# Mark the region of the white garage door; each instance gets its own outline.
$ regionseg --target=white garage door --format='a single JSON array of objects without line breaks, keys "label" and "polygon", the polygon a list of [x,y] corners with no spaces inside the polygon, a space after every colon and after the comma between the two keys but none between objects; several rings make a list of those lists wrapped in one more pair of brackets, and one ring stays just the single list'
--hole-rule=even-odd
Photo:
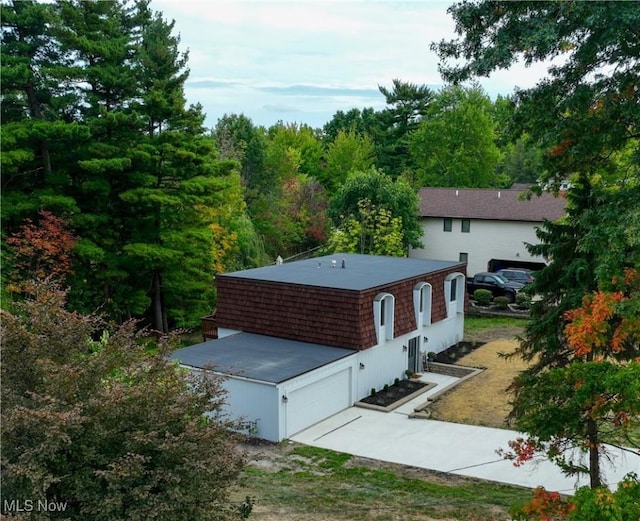
[{"label": "white garage door", "polygon": [[347,368],[337,373],[328,376],[320,380],[290,392],[286,406],[286,436],[288,437],[352,405],[351,400],[351,369]]}]

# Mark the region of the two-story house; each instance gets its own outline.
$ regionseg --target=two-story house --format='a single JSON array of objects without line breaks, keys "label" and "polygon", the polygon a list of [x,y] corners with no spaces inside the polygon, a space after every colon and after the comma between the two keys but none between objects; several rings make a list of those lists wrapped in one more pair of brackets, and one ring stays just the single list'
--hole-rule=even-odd
[{"label": "two-story house", "polygon": [[526,189],[482,189],[422,188],[419,192],[420,211],[424,248],[412,249],[408,255],[412,258],[423,258],[447,260],[457,260],[467,263],[467,272],[469,276],[482,271],[494,271],[508,267],[538,270],[545,266],[545,259],[529,254],[525,244],[537,244],[536,228],[540,227],[545,219],[553,221],[565,216],[566,202],[564,197],[545,192],[539,197],[534,195],[529,199],[522,198],[526,193]]},{"label": "two-story house", "polygon": [[216,279],[218,297],[216,318],[220,338],[177,350],[171,357],[194,371],[210,365],[226,377],[227,411],[232,417],[241,418],[253,425],[253,433],[264,440],[280,441],[334,414],[396,379],[405,377],[405,371],[421,371],[423,355],[430,351],[439,352],[463,339],[465,295],[464,263],[432,260],[349,254],[337,254],[317,258],[218,275]]}]

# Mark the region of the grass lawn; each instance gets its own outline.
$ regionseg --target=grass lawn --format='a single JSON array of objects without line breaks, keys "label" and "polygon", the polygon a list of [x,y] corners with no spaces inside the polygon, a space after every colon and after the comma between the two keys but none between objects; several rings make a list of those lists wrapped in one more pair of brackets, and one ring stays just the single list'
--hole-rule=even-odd
[{"label": "grass lawn", "polygon": [[242,481],[246,488],[239,491],[236,499],[240,500],[248,494],[255,502],[250,519],[263,521],[298,520],[304,521],[361,520],[389,521],[410,520],[434,521],[455,520],[494,521],[509,519],[508,511],[513,505],[522,503],[529,499],[531,492],[521,488],[489,483],[476,480],[378,462],[373,462],[323,449],[292,444],[288,447],[282,447],[282,461],[279,465],[271,459],[268,468],[260,465],[248,467],[244,473]]}]

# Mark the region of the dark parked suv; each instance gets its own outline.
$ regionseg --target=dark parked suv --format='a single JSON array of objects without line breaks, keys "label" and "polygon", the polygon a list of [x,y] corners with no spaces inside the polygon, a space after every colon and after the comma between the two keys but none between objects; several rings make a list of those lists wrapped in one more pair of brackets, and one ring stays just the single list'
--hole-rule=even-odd
[{"label": "dark parked suv", "polygon": [[533,282],[533,272],[531,270],[518,268],[508,268],[499,270],[495,272],[510,281],[517,282],[525,285]]}]

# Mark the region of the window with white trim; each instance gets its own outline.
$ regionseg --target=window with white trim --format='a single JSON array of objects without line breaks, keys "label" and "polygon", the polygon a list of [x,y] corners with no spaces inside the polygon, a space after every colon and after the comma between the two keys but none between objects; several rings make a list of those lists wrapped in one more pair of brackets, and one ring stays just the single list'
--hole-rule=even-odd
[{"label": "window with white trim", "polygon": [[447,316],[452,318],[455,314],[464,312],[465,281],[465,276],[460,273],[451,273],[445,278],[444,289],[447,305]]},{"label": "window with white trim", "polygon": [[376,334],[378,343],[393,339],[394,331],[394,295],[387,293],[381,293],[375,297],[373,304],[374,318],[376,329]]},{"label": "window with white trim", "polygon": [[419,282],[414,288],[414,308],[417,327],[427,326],[431,324],[432,288],[431,284],[424,282]]}]

